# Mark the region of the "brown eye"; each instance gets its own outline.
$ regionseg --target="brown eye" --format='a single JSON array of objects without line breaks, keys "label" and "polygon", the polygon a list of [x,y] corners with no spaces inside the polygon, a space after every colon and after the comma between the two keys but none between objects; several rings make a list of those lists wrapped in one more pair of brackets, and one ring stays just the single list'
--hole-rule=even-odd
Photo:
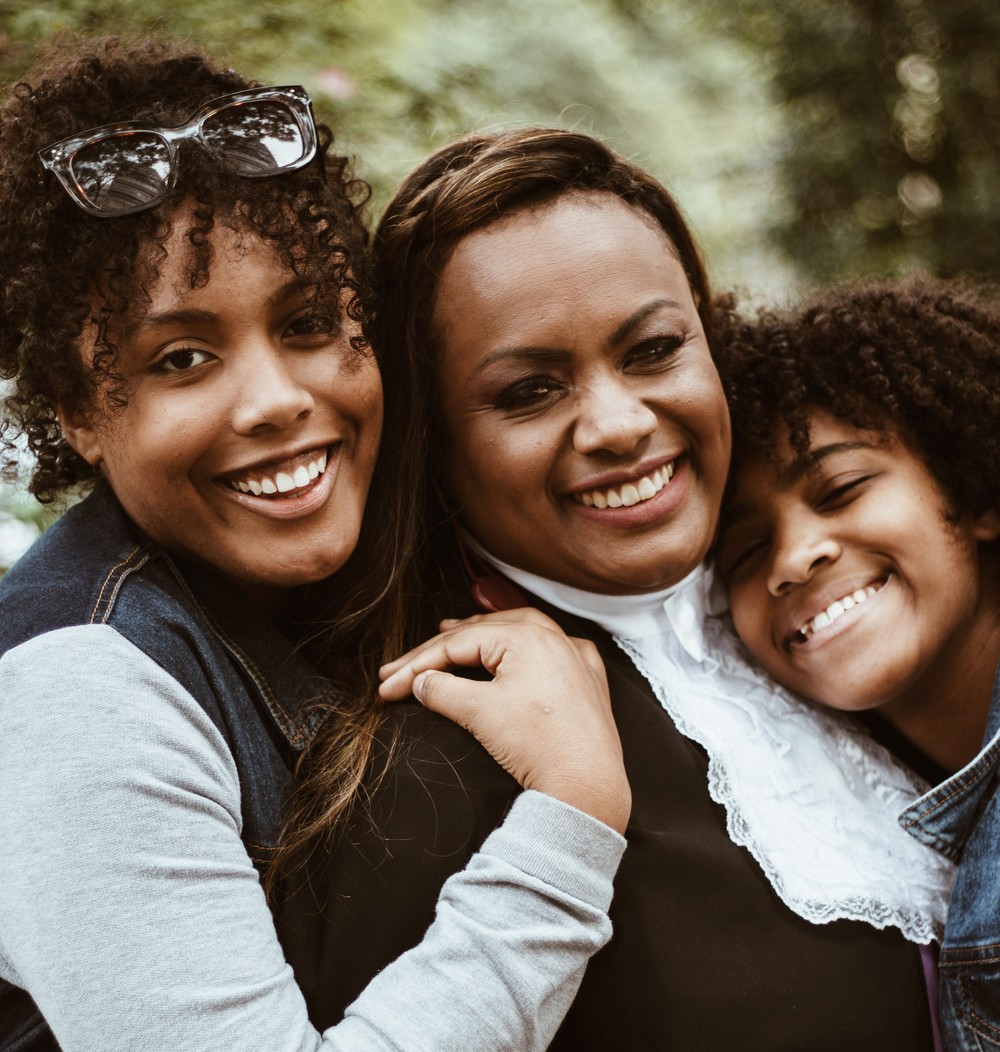
[{"label": "brown eye", "polygon": [[311,311],[296,318],[290,323],[285,332],[286,336],[291,338],[302,337],[329,337],[340,333],[340,322],[338,317],[330,312],[322,311]]},{"label": "brown eye", "polygon": [[494,400],[495,407],[502,410],[514,410],[531,408],[537,406],[561,389],[561,385],[553,379],[546,377],[532,377],[525,380],[520,381],[504,389]]},{"label": "brown eye", "polygon": [[181,372],[190,370],[211,360],[213,356],[205,351],[193,348],[182,348],[168,353],[159,359],[154,368],[164,372]]},{"label": "brown eye", "polygon": [[680,333],[676,333],[647,340],[637,345],[630,350],[625,362],[625,367],[636,371],[653,371],[664,366],[673,360],[684,343],[684,338]]}]

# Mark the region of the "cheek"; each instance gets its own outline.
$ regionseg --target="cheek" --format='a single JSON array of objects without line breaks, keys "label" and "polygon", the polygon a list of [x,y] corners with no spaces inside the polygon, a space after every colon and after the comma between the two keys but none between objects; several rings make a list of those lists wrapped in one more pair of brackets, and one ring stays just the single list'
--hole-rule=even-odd
[{"label": "cheek", "polygon": [[451,464],[450,477],[456,487],[464,487],[479,493],[488,492],[491,499],[500,503],[523,502],[545,494],[552,463],[555,457],[553,440],[550,435],[523,425],[509,427],[492,422],[481,427],[468,430],[464,435],[449,436]]}]

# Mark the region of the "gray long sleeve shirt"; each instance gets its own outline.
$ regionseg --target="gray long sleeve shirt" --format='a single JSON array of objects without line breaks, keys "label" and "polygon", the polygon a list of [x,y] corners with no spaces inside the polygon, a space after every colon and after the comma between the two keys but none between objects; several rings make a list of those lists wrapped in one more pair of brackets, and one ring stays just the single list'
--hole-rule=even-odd
[{"label": "gray long sleeve shirt", "polygon": [[0,661],[0,975],[31,993],[65,1052],[236,1050],[529,1050],[545,1048],[574,997],[588,959],[611,936],[607,912],[625,840],[603,824],[547,796],[525,792],[467,867],[444,885],[433,924],[422,942],[378,975],[337,1025],[319,1035],[308,1021],[304,1002],[279,945],[255,870],[241,842],[237,771],[225,741],[194,699],[146,655],[107,626],[83,626],[44,634],[8,652]]}]

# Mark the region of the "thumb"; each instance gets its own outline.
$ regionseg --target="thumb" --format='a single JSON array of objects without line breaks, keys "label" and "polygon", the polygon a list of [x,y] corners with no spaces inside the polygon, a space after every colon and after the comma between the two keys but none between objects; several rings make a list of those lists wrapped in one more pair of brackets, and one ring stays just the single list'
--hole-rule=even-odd
[{"label": "thumb", "polygon": [[431,670],[419,673],[415,678],[412,685],[412,693],[420,702],[426,706],[431,707],[429,703],[431,695],[434,691],[434,687],[432,681],[440,676],[440,673]]},{"label": "thumb", "polygon": [[[412,693],[425,707],[454,719],[458,717],[453,710],[457,699],[454,691],[448,688],[457,678],[449,673],[437,670],[426,670],[416,676],[412,685]],[[461,678],[462,685],[468,687],[469,681]]]},{"label": "thumb", "polygon": [[469,722],[482,699],[480,694],[487,685],[437,670],[428,670],[419,674],[413,681],[412,692],[419,702],[425,707],[458,723],[466,729],[471,730]]}]

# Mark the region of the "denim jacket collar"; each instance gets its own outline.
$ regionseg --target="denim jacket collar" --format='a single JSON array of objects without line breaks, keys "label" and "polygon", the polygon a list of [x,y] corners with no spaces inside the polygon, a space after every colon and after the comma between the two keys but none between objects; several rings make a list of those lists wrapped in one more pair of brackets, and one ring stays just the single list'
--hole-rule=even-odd
[{"label": "denim jacket collar", "polygon": [[918,799],[900,815],[900,823],[912,835],[954,861],[960,860],[967,840],[976,827],[984,798],[995,791],[995,779],[1000,763],[1000,669],[994,683],[983,747],[970,763]]}]

